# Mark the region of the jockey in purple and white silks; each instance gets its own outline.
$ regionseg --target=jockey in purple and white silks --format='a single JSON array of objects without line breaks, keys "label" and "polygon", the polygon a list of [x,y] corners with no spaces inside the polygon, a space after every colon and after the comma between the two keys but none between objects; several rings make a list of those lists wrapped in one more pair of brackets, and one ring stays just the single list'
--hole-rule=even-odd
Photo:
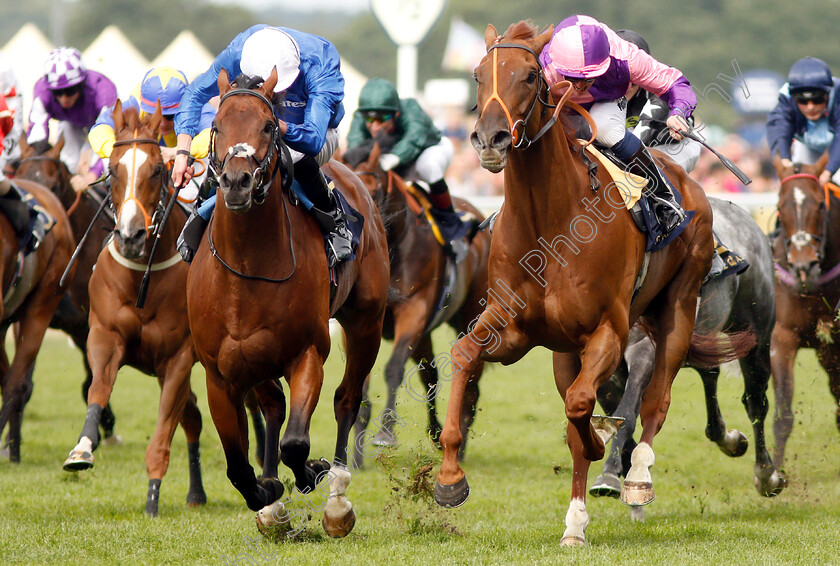
[{"label": "jockey in purple and white silks", "polygon": [[28,143],[32,144],[49,139],[49,119],[60,121],[59,132],[64,136],[65,144],[60,156],[74,176],[72,180],[75,190],[82,190],[102,173],[103,165],[100,159],[91,153],[90,171],[80,161],[82,150],[87,144],[87,135],[102,110],[111,107],[117,99],[117,91],[113,82],[100,73],[86,69],[78,49],[61,47],[50,52],[45,65],[45,74],[34,86],[33,101],[29,117]]},{"label": "jockey in purple and white silks", "polygon": [[[284,93],[281,104],[275,107],[275,112],[285,130],[282,138],[291,151],[295,177],[313,205],[310,211],[328,237],[329,260],[332,267],[352,254],[352,237],[320,166],[328,162],[339,145],[338,125],[343,116],[344,80],[340,70],[340,58],[335,46],[321,37],[291,29],[260,24],[243,31],[217,56],[208,70],[198,76],[187,88],[175,121],[175,129],[178,135],[178,149],[171,176],[176,185],[188,180],[192,174],[187,162],[187,154],[193,137],[197,134],[201,108],[210,98],[219,94],[217,82],[221,70],[225,69],[231,81],[242,74],[266,80],[275,68],[278,79],[274,93]],[[178,246],[186,260],[190,261],[210,214],[206,211],[207,217],[192,215],[185,228]]]},{"label": "jockey in purple and white silks", "polygon": [[552,38],[542,51],[540,58],[549,84],[555,84],[565,79],[572,83],[573,91],[571,99],[588,109],[597,127],[596,143],[612,150],[613,154],[626,164],[629,171],[647,178],[652,185],[649,190],[653,197],[654,210],[664,232],[669,233],[689,220],[676,200],[672,188],[641,141],[626,128],[627,90],[633,83],[661,98],[670,108],[667,124],[674,139],[682,139],[678,131],[690,129],[685,121],[696,107],[697,101],[688,81],[678,69],[662,64],[635,45],[621,38],[610,28],[589,16],[575,15],[562,20],[555,28]]}]

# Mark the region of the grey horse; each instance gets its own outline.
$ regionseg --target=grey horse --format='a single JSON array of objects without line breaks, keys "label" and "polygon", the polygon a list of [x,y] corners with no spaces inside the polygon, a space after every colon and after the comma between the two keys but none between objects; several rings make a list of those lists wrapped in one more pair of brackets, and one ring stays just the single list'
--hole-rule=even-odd
[{"label": "grey horse", "polygon": [[[729,332],[751,332],[756,338],[756,346],[739,361],[745,385],[745,391],[742,399],[754,429],[755,449],[754,484],[760,494],[769,498],[778,495],[785,485],[785,478],[775,469],[765,443],[764,422],[768,411],[767,388],[770,375],[770,340],[775,321],[775,302],[773,257],[767,238],[749,214],[730,202],[709,197],[714,216],[713,227],[716,235],[734,251],[750,263],[749,269],[739,275],[708,279],[701,288],[695,330],[703,335],[718,330]],[[653,372],[654,346],[651,339],[637,326],[631,333],[622,363],[614,376],[598,390],[599,402],[608,414],[626,419],[613,440],[601,474],[588,491],[595,496],[620,497],[621,478],[630,467],[630,455],[636,444],[633,436],[642,396]],[[747,438],[738,430],[727,430],[717,402],[717,384],[720,367],[700,367],[693,365],[702,378],[705,392],[707,415],[706,435],[729,457],[743,456],[748,446]],[[640,508],[633,508],[635,519],[642,519],[644,514]]]}]

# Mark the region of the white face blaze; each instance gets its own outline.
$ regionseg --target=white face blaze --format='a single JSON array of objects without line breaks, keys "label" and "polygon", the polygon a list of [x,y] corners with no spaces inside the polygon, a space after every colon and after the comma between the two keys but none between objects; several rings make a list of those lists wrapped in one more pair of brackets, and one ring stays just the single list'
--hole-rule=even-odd
[{"label": "white face blaze", "polygon": [[131,234],[131,225],[137,214],[143,215],[137,205],[136,198],[136,188],[139,170],[146,161],[148,157],[147,153],[134,146],[122,156],[119,163],[123,165],[127,171],[127,177],[123,205],[119,213],[118,228],[121,233],[127,235]]},{"label": "white face blaze", "polygon": [[[794,187],[794,200],[796,207],[796,211],[797,225],[802,225],[803,221],[802,214],[802,206],[805,201],[806,197],[805,193],[798,187]],[[791,236],[791,244],[800,249],[807,245],[811,239],[811,234],[801,230]]]},{"label": "white face blaze", "polygon": [[232,157],[236,157],[249,158],[255,154],[255,148],[246,142],[240,142],[233,145],[228,148],[228,154]]}]

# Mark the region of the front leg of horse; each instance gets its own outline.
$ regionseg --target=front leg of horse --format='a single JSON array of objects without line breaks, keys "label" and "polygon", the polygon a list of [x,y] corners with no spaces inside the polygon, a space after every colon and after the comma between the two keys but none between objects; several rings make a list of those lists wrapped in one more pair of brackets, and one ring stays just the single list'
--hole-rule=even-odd
[{"label": "front leg of horse", "polygon": [[796,354],[798,349],[798,337],[794,331],[785,326],[781,322],[777,322],[771,337],[771,357],[772,377],[774,382],[775,402],[775,413],[773,426],[775,439],[775,451],[773,459],[774,466],[778,470],[783,469],[786,445],[794,424],[792,405],[794,390],[794,381],[793,372]]},{"label": "front leg of horse", "polygon": [[262,468],[261,478],[278,478],[278,451],[280,431],[285,420],[286,405],[284,392],[279,380],[271,380],[262,383],[255,387],[253,391],[259,400],[258,404],[254,401],[256,411],[249,409],[255,422],[254,413],[259,414],[261,409],[265,416],[266,426],[264,430],[264,436],[261,445],[258,440],[258,450],[262,450],[261,455],[257,458]]},{"label": "front leg of horse", "polygon": [[88,409],[83,426],[76,445],[71,451],[63,466],[64,471],[78,471],[90,469],[94,466],[93,451],[100,445],[99,429],[103,408],[108,405],[115,381],[124,356],[125,348],[124,344],[115,338],[114,334],[97,325],[91,329],[88,341],[88,361],[92,370],[93,380],[88,391]]},{"label": "front leg of horse", "polygon": [[460,467],[458,455],[463,439],[461,426],[463,419],[462,413],[466,387],[470,379],[475,379],[480,368],[479,356],[483,349],[481,340],[473,336],[481,324],[480,320],[474,330],[463,337],[454,344],[452,349],[451,360],[455,374],[452,382],[446,418],[440,440],[443,452],[443,461],[436,482],[434,496],[439,505],[449,508],[458,507],[464,503],[469,496],[470,490],[464,471]]},{"label": "front leg of horse", "polygon": [[391,356],[385,367],[385,377],[388,389],[386,405],[379,420],[379,430],[372,440],[375,446],[392,447],[397,447],[397,440],[394,430],[394,426],[398,421],[396,409],[396,398],[404,378],[405,366],[415,342],[415,335],[399,335],[395,336],[395,345]]},{"label": "front leg of horse", "polygon": [[283,484],[277,480],[269,478],[257,479],[253,469],[248,460],[248,423],[246,411],[242,402],[243,394],[233,389],[220,375],[217,368],[205,364],[208,402],[212,417],[225,453],[227,468],[227,476],[232,485],[241,493],[249,509],[259,511],[282,497],[284,490]]},{"label": "front leg of horse", "polygon": [[727,430],[725,423],[721,414],[717,398],[717,387],[720,370],[716,368],[698,369],[704,387],[707,416],[707,424],[705,432],[708,439],[716,443],[723,453],[731,457],[740,457],[746,453],[749,443],[745,435],[736,429]]},{"label": "front leg of horse", "polygon": [[[425,335],[418,342],[411,354],[412,361],[416,363],[409,371],[406,377],[405,387],[413,400],[426,404],[429,423],[428,428],[429,437],[436,446],[440,447],[440,436],[442,428],[437,416],[436,399],[438,392],[439,378],[437,368],[431,364],[435,358],[430,335]],[[416,371],[423,387],[418,387],[410,381]],[[467,397],[471,397],[468,390]],[[462,434],[467,433],[463,429]],[[461,449],[462,454],[465,445]]]}]

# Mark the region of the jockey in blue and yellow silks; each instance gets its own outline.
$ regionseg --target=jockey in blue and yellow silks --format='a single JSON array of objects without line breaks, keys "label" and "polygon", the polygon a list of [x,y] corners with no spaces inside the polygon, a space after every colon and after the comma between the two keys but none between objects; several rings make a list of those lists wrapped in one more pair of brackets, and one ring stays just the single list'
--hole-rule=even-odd
[{"label": "jockey in blue and yellow silks", "polygon": [[[122,108],[136,108],[141,117],[154,112],[156,104],[160,100],[162,115],[159,137],[161,152],[165,162],[174,158],[177,139],[173,124],[174,117],[179,109],[181,98],[189,82],[183,72],[171,67],[162,66],[150,69],[132,92],[128,99],[122,102]],[[113,115],[113,106],[102,110],[88,136],[91,147],[103,159],[109,158],[115,139]],[[202,106],[198,127],[199,132],[195,137],[191,148],[192,156],[197,159],[207,158],[209,145],[210,129],[217,110],[208,102]]]}]

